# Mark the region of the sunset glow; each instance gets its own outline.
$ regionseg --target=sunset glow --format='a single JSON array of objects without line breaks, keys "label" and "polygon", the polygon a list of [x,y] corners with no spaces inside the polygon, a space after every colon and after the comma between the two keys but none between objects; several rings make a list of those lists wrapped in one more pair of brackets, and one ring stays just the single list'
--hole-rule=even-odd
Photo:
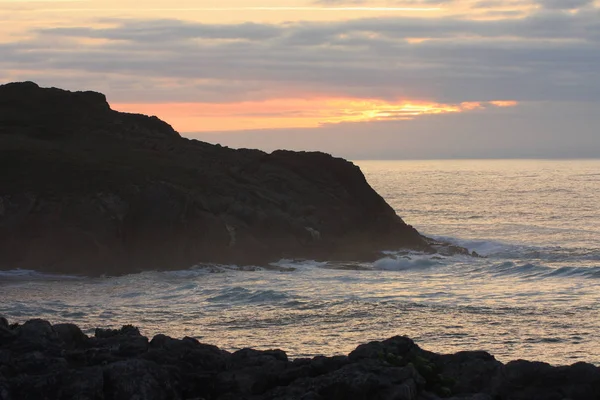
[{"label": "sunset glow", "polygon": [[491,105],[498,107],[510,107],[518,105],[515,101],[465,102],[456,104],[410,101],[387,102],[379,99],[281,99],[258,102],[246,102],[221,104],[207,103],[138,104],[114,104],[113,108],[120,111],[155,115],[170,122],[179,132],[221,131],[255,129],[296,128],[314,128],[329,124],[410,120],[426,115],[470,112],[487,108]]},{"label": "sunset glow", "polygon": [[517,102],[515,101],[509,101],[503,100],[505,101],[490,101],[489,103],[497,107],[513,107],[517,105]]},{"label": "sunset glow", "polygon": [[[33,81],[41,86],[103,92],[114,110],[154,115],[174,126],[182,135],[235,147],[285,148],[322,151],[355,158],[463,156],[496,157],[564,154],[571,145],[557,144],[564,132],[579,132],[581,152],[594,154],[597,125],[585,121],[597,117],[600,86],[598,59],[600,0],[252,0],[148,0],[142,3],[132,0],[0,0],[0,82]],[[532,140],[508,140],[509,132],[531,131]],[[462,136],[472,147],[456,146]],[[337,134],[354,140],[331,140]],[[235,131],[249,139],[234,140]],[[434,140],[426,138],[437,133],[443,136]]]},{"label": "sunset glow", "polygon": [[[167,7],[165,8],[146,8],[142,11],[148,12],[157,11],[202,11],[213,12],[236,11],[290,11],[313,12],[321,12],[325,11],[336,12],[379,12],[426,11],[439,11],[443,9],[439,7],[207,7],[193,7],[179,8]],[[73,12],[80,11],[86,12],[93,11],[140,11],[139,9],[133,8],[116,8],[112,9],[104,8],[62,8],[61,11],[69,11]],[[53,9],[43,9],[40,11],[49,11]]]}]

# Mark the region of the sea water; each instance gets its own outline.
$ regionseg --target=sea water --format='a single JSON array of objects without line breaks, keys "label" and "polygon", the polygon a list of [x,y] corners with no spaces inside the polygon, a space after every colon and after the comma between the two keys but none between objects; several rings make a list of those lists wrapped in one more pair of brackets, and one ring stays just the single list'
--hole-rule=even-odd
[{"label": "sea water", "polygon": [[457,161],[357,161],[367,179],[405,221],[427,235],[457,243],[487,257],[481,258],[404,253],[391,249],[375,263],[347,263],[281,260],[274,268],[207,265],[167,272],[147,272],[119,277],[95,278],[46,275],[24,270],[0,272],[0,313],[14,322],[41,317],[54,322],[75,322],[91,334],[94,327],[115,327],[129,323],[137,325],[147,337],[161,332],[176,337],[188,336],[231,350],[250,346],[261,349],[282,348],[292,357],[348,353],[360,343],[406,334],[427,350],[449,353],[464,350],[487,350],[503,361],[523,358],[564,365],[584,360],[600,365],[600,160],[465,160]]}]

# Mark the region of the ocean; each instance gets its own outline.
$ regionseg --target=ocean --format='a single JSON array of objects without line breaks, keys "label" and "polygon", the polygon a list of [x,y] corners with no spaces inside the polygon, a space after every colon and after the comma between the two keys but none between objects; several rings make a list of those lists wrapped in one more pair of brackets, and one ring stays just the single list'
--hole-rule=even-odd
[{"label": "ocean", "polygon": [[118,277],[93,278],[43,275],[32,270],[0,271],[0,313],[13,322],[42,317],[53,322],[75,322],[91,334],[94,327],[117,327],[130,323],[138,326],[147,337],[161,332],[177,338],[187,336],[231,350],[252,346],[259,349],[282,348],[292,357],[345,354],[363,342],[407,334],[426,350],[448,353],[464,350],[486,350],[502,361],[528,359],[563,365],[585,360],[600,365],[600,160],[445,160],[441,161],[357,161],[370,184],[392,205],[399,215],[425,235],[450,241],[482,254],[485,258],[431,255],[388,249],[385,256],[374,263],[347,263],[282,260],[269,269],[250,266],[201,265],[168,272],[148,272]]}]

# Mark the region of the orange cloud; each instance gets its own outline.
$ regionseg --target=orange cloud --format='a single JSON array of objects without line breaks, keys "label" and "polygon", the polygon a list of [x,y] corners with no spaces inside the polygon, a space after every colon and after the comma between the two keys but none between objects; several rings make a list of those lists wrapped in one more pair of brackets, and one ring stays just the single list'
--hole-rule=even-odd
[{"label": "orange cloud", "polygon": [[517,105],[518,103],[515,101],[500,100],[496,101],[490,101],[489,103],[497,107],[513,107]]},{"label": "orange cloud", "polygon": [[409,120],[425,115],[471,112],[483,109],[490,104],[499,107],[517,106],[517,101],[466,102],[454,104],[447,104],[432,102],[406,101],[388,102],[377,99],[357,99],[335,98],[333,99],[276,99],[272,100],[232,103],[181,103],[159,104],[114,104],[113,108],[120,111],[156,115],[172,124],[178,131],[185,132],[220,131],[285,128],[313,128],[328,124],[398,120]]}]

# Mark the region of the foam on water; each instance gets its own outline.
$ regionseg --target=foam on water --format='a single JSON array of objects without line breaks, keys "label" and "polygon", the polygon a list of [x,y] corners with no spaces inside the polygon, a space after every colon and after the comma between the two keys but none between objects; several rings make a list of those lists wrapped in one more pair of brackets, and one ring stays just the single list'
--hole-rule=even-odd
[{"label": "foam on water", "polygon": [[517,251],[523,246],[505,243],[498,241],[479,239],[461,239],[456,237],[429,235],[434,239],[442,242],[446,242],[469,249],[469,251],[474,251],[483,256],[489,257],[499,253],[505,252],[510,249]]},{"label": "foam on water", "polygon": [[207,298],[207,301],[212,302],[225,303],[229,304],[234,303],[258,303],[279,302],[288,299],[289,295],[283,292],[272,290],[249,290],[245,288],[235,286],[237,287],[227,288],[217,295]]},{"label": "foam on water", "polygon": [[437,258],[428,257],[424,255],[415,257],[405,256],[399,256],[395,258],[391,258],[389,257],[378,260],[373,265],[373,269],[392,271],[402,271],[420,269],[425,269],[442,266],[447,264],[437,260],[442,260],[441,256]]},{"label": "foam on water", "polygon": [[16,269],[12,270],[0,270],[0,283],[4,281],[42,281],[65,280],[78,280],[85,279],[84,277],[71,275],[57,274],[47,274],[39,272],[34,270]]}]

